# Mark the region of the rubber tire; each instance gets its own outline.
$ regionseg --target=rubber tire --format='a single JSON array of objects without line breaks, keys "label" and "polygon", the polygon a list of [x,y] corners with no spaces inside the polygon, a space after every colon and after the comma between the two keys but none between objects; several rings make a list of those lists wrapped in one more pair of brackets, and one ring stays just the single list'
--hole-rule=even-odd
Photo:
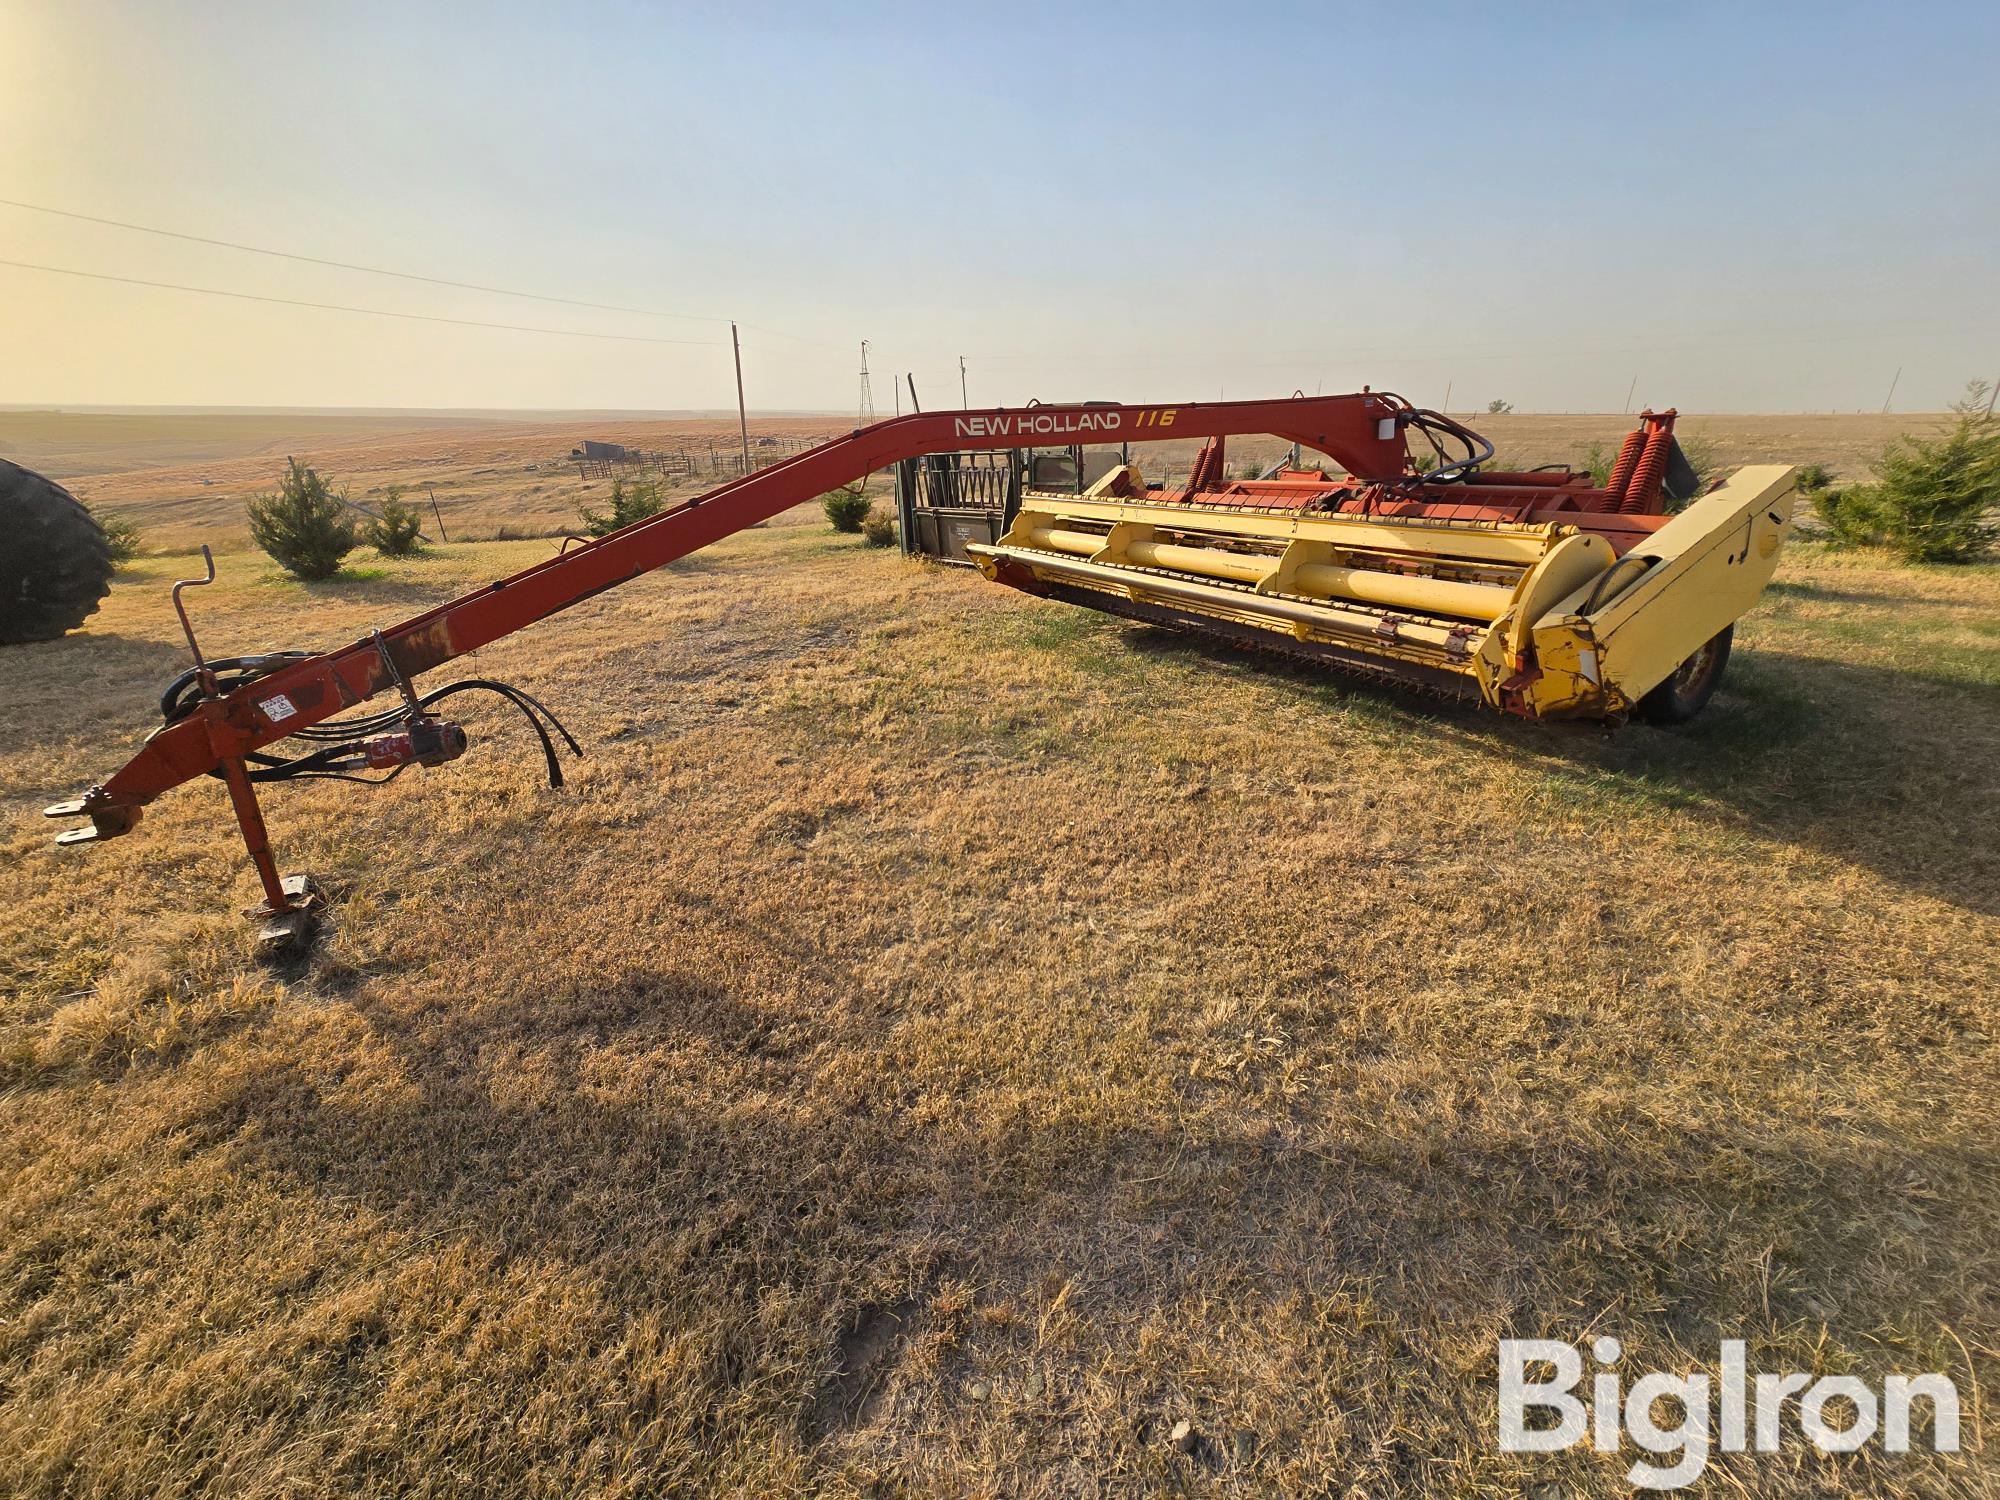
[{"label": "rubber tire", "polygon": [[[1687,723],[1699,713],[1713,695],[1721,679],[1731,652],[1733,629],[1732,625],[1725,628],[1677,668],[1675,672],[1645,695],[1637,706],[1636,715],[1642,721],[1655,726],[1673,726]],[[1683,682],[1683,675],[1704,658],[1708,660],[1696,676]]]},{"label": "rubber tire", "polygon": [[110,587],[114,565],[103,529],[85,507],[61,486],[39,474],[0,459],[0,562],[0,644],[16,644],[54,639],[75,628],[96,611]]}]

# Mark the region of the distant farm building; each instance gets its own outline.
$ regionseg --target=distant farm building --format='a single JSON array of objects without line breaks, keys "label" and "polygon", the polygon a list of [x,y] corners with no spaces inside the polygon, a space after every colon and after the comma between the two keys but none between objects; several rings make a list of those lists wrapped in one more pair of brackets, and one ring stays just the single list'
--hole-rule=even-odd
[{"label": "distant farm building", "polygon": [[634,461],[642,455],[621,444],[589,439],[585,439],[579,448],[573,449],[570,456],[574,460],[607,461]]}]

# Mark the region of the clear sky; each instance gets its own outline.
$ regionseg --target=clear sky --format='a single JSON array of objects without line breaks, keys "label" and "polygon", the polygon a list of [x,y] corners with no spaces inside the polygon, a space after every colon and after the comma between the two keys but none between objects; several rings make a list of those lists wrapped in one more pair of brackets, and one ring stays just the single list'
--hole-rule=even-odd
[{"label": "clear sky", "polygon": [[[1978,4],[1200,5],[823,6],[0,0],[0,197],[299,253],[580,299],[741,321],[752,408],[852,408],[860,339],[872,340],[876,407],[889,412],[891,371],[914,371],[925,405],[957,404],[961,353],[973,404],[1069,399],[1199,399],[1378,386],[1463,410],[1503,396],[1525,409],[1619,411],[1636,374],[1636,401],[1699,410],[1878,409],[1899,366],[1898,409],[1936,409],[1972,375],[2000,376],[2000,6]],[[0,206],[0,260],[444,317],[694,341],[646,343],[561,338],[238,301],[0,266],[0,403],[716,408],[734,400],[726,323],[598,312],[314,267]]]}]

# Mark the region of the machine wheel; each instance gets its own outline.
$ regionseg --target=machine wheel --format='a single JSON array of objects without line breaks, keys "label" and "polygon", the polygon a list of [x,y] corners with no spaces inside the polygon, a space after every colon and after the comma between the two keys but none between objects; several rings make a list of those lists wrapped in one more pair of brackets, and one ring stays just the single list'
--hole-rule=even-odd
[{"label": "machine wheel", "polygon": [[0,551],[0,645],[54,639],[82,624],[109,590],[114,567],[106,537],[88,510],[61,486],[40,475],[0,459],[0,535],[7,539]]},{"label": "machine wheel", "polygon": [[1706,705],[1718,685],[1730,655],[1734,625],[1725,628],[1679,665],[1673,674],[1644,696],[1637,707],[1637,717],[1646,722],[1660,727],[1687,723]]}]

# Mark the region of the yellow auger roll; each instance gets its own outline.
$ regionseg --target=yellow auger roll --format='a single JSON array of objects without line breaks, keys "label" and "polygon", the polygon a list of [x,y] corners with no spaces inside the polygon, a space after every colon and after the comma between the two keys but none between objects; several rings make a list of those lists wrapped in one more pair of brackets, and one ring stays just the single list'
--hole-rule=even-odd
[{"label": "yellow auger roll", "polygon": [[[1181,601],[1208,615],[1252,625],[1283,621],[1289,634],[1296,625],[1307,635],[1319,632],[1382,643],[1386,621],[1381,614],[1336,600],[1305,600],[1263,595],[1213,582],[1163,573],[1144,574],[1116,565],[1009,546],[1005,544],[969,544],[968,553],[984,565],[1003,561],[1017,563],[1055,581],[1111,590],[1127,597]],[[1405,646],[1449,654],[1456,670],[1471,671],[1470,664],[1459,664],[1466,651],[1454,651],[1449,621],[1397,621],[1391,636]]]},{"label": "yellow auger roll", "polygon": [[[1302,597],[1352,601],[1491,622],[1506,612],[1513,593],[1509,588],[1325,563],[1297,566],[1285,591]],[[1106,554],[1098,560],[1253,585],[1261,584],[1278,570],[1279,556],[1134,538],[1109,556],[1114,537],[1057,526],[1038,526],[1026,530],[1028,544],[1042,549],[1079,556]]]},{"label": "yellow auger roll", "polygon": [[1512,589],[1329,564],[1302,564],[1296,569],[1294,593],[1352,599],[1385,606],[1492,621],[1506,612],[1512,597]]},{"label": "yellow auger roll", "polygon": [[1258,583],[1277,567],[1279,558],[1149,541],[1133,541],[1126,546],[1120,560],[1141,566],[1194,573],[1199,575],[1253,584]]},{"label": "yellow auger roll", "polygon": [[1025,537],[1029,545],[1049,550],[1087,556],[1100,550],[1105,545],[1106,537],[1100,533],[1084,532],[1050,526],[1029,529]]}]

